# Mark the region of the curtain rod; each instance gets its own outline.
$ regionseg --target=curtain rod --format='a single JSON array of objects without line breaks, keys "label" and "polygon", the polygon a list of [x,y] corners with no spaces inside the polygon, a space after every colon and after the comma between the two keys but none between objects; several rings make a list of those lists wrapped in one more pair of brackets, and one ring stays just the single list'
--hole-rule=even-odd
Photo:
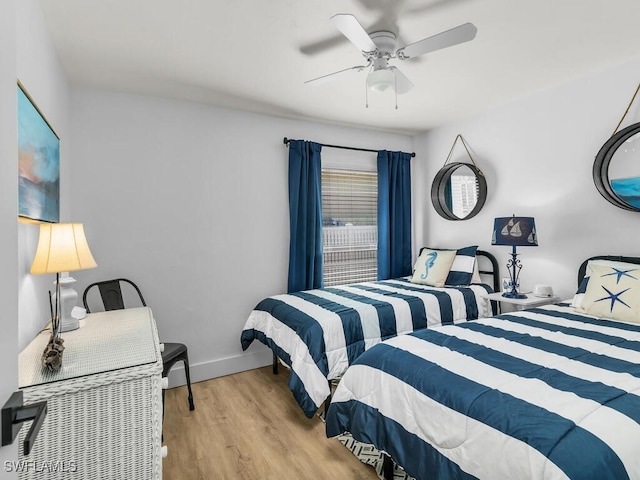
[{"label": "curtain rod", "polygon": [[[353,147],[335,145],[323,144],[319,144],[325,147],[343,149],[357,151],[362,151],[376,153],[379,151],[377,150],[369,149]],[[285,136],[283,142],[286,145],[290,144],[289,143],[289,139]],[[415,152],[411,152],[411,157],[415,157]]]}]

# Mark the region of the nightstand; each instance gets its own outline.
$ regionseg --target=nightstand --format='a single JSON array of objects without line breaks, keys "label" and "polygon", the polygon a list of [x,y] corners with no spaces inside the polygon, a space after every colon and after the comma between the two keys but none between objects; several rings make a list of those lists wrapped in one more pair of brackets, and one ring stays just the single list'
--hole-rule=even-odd
[{"label": "nightstand", "polygon": [[560,298],[556,296],[550,297],[537,297],[532,294],[528,294],[527,298],[522,299],[512,298],[502,296],[502,292],[495,292],[497,293],[486,294],[482,296],[491,300],[499,302],[501,305],[506,304],[513,305],[515,309],[519,311],[527,309],[556,303],[560,301]]},{"label": "nightstand", "polygon": [[[162,361],[155,322],[151,310],[145,307],[118,310],[88,314],[81,328],[64,333],[65,347],[61,369],[55,373],[44,370],[41,363],[41,356],[49,337],[49,331],[42,331],[19,355],[19,387],[24,393],[25,404],[46,400],[48,411],[29,457],[20,454],[19,459],[25,466],[18,476],[22,480],[75,480],[98,479],[121,480],[162,480],[162,448],[161,444],[162,422]],[[28,429],[23,427],[19,433],[21,444]]]}]

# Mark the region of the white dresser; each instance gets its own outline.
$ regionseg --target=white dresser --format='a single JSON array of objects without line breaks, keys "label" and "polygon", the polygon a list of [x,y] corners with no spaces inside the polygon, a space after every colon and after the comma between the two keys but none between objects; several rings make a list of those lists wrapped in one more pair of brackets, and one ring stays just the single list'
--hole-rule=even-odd
[{"label": "white dresser", "polygon": [[162,362],[155,323],[150,309],[145,307],[90,314],[81,323],[81,328],[61,334],[65,345],[61,371],[51,373],[42,368],[41,356],[49,337],[49,331],[42,332],[19,354],[19,387],[24,393],[24,403],[46,400],[48,405],[47,415],[30,454],[23,457],[22,442],[30,424],[25,424],[20,432],[21,479],[67,479],[90,480],[94,479],[127,480],[162,479],[161,439],[162,431],[162,393],[161,384]]}]

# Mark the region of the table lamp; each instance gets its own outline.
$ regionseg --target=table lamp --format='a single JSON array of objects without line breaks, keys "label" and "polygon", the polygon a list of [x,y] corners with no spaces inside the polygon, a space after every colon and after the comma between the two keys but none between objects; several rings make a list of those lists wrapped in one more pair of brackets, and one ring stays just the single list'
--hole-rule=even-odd
[{"label": "table lamp", "polygon": [[534,217],[517,217],[514,215],[511,217],[505,217],[495,218],[492,239],[492,245],[501,245],[512,246],[512,256],[507,265],[510,276],[510,284],[511,290],[503,293],[503,297],[523,299],[528,297],[518,292],[519,282],[519,276],[522,265],[517,257],[516,246],[538,246]]},{"label": "table lamp", "polygon": [[58,333],[73,330],[79,328],[79,321],[71,316],[71,311],[77,302],[78,294],[71,286],[76,280],[68,276],[68,272],[78,270],[93,268],[97,266],[88,246],[84,232],[83,225],[79,223],[42,223],[40,227],[38,246],[30,271],[33,274],[39,274],[56,273],[56,292],[52,299],[56,301],[51,304],[52,333],[56,338]]}]

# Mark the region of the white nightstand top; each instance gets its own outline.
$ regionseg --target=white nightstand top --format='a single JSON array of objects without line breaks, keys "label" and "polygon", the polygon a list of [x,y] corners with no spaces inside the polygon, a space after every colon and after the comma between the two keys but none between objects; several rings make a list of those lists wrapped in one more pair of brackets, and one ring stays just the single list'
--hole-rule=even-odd
[{"label": "white nightstand top", "polygon": [[527,294],[527,298],[521,299],[505,297],[501,294],[504,292],[495,292],[497,293],[485,294],[482,296],[491,300],[515,305],[523,309],[528,308],[556,303],[560,302],[560,298],[556,296],[550,297],[536,297],[531,293]]},{"label": "white nightstand top", "polygon": [[161,354],[156,350],[155,333],[155,325],[150,307],[134,308],[87,314],[85,324],[79,329],[63,333],[61,338],[65,339],[61,370],[54,372],[50,372],[43,368],[41,361],[42,354],[49,339],[50,330],[42,331],[19,355],[19,388],[64,380],[156,362]]}]

